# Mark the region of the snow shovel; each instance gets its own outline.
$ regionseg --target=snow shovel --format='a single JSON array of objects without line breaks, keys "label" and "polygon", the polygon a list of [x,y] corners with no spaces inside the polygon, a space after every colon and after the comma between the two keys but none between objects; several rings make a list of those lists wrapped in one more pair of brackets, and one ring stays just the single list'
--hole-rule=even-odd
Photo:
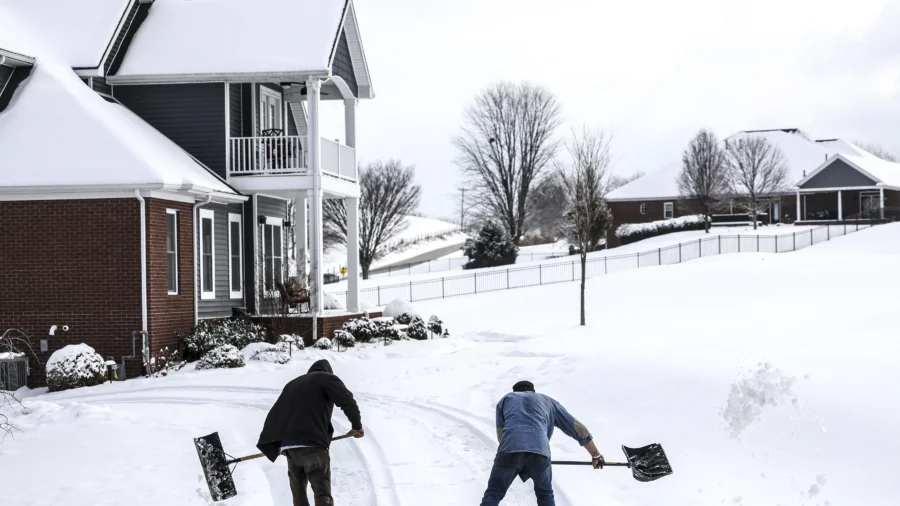
[{"label": "snow shovel", "polygon": [[[219,436],[217,432],[209,435],[194,439],[195,445],[213,501],[221,501],[235,496],[237,492],[235,484],[232,478],[232,474],[238,463],[264,457],[263,453],[237,458],[225,453]],[[350,433],[332,438],[332,442],[352,437]],[[228,467],[235,464],[235,467]]]},{"label": "snow shovel", "polygon": [[[653,444],[639,448],[630,448],[623,445],[622,448],[628,462],[604,462],[602,466],[625,467],[631,468],[634,477],[637,481],[648,482],[673,474],[672,468],[661,445],[657,444]],[[551,461],[555,465],[592,465],[592,462],[576,461]]]}]

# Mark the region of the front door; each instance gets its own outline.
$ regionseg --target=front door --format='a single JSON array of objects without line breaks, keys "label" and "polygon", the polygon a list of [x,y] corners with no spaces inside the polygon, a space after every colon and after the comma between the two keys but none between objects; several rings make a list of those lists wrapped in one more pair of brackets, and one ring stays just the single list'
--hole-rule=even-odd
[{"label": "front door", "polygon": [[876,217],[874,211],[880,207],[880,195],[877,193],[861,193],[860,198],[860,211],[863,218],[872,218]]},{"label": "front door", "polygon": [[261,86],[259,95],[260,101],[259,105],[260,117],[260,134],[265,135],[267,131],[271,134],[272,130],[282,130],[282,125],[283,109],[281,96],[277,92]]}]

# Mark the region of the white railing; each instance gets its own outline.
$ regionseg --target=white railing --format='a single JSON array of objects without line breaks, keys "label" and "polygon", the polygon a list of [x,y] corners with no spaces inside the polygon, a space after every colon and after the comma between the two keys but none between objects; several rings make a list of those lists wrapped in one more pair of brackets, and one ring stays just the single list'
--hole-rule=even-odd
[{"label": "white railing", "polygon": [[354,149],[334,141],[323,139],[321,141],[322,163],[322,171],[335,174],[349,179],[356,180],[357,176],[356,163],[356,154]]},{"label": "white railing", "polygon": [[[230,175],[264,175],[294,173],[305,173],[307,169],[307,158],[302,146],[308,138],[299,136],[274,136],[270,137],[236,137],[230,139]],[[330,140],[321,139],[321,162],[323,171],[354,180],[357,178],[356,157],[355,149]]]},{"label": "white railing", "polygon": [[307,164],[302,146],[305,137],[295,136],[268,136],[266,137],[243,137],[231,138],[231,162],[230,171],[232,175],[270,174],[300,172],[305,172]]}]

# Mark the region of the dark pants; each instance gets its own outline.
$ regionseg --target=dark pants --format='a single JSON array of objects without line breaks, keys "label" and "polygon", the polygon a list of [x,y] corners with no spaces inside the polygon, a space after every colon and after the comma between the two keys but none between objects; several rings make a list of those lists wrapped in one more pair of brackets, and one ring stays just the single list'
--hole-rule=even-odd
[{"label": "dark pants", "polygon": [[545,456],[534,453],[497,453],[481,506],[498,506],[500,502],[505,496],[508,489],[518,475],[524,480],[531,478],[533,482],[538,506],[555,506],[554,496],[552,486],[552,471],[550,460]]},{"label": "dark pants", "polygon": [[307,483],[311,486],[314,494],[315,506],[330,506],[334,504],[331,492],[331,486],[330,457],[327,450],[323,448],[297,448],[285,450],[284,454],[288,461],[289,480],[292,493],[294,506],[310,506],[307,497]]}]

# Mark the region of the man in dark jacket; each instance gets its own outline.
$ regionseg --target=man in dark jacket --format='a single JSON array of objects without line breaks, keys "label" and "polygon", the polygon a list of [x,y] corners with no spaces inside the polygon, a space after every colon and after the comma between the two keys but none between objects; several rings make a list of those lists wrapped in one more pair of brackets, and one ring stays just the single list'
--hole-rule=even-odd
[{"label": "man in dark jacket", "polygon": [[552,486],[552,474],[549,441],[556,427],[575,440],[591,454],[593,467],[597,469],[602,467],[604,460],[593,442],[593,438],[587,428],[566,411],[564,407],[551,397],[536,393],[533,384],[528,381],[520,381],[513,386],[513,392],[503,397],[496,407],[496,424],[499,447],[481,506],[498,506],[517,475],[524,481],[532,478],[538,506],[554,506],[555,502]]},{"label": "man in dark jacket", "polygon": [[257,446],[273,463],[280,454],[286,455],[294,506],[309,506],[306,491],[307,482],[311,485],[315,499],[315,506],[334,505],[331,493],[330,457],[328,451],[334,431],[331,421],[334,405],[340,407],[351,423],[351,434],[358,439],[364,436],[359,408],[351,393],[333,371],[328,360],[319,360],[313,364],[308,373],[295,379],[288,383],[268,414]]}]

